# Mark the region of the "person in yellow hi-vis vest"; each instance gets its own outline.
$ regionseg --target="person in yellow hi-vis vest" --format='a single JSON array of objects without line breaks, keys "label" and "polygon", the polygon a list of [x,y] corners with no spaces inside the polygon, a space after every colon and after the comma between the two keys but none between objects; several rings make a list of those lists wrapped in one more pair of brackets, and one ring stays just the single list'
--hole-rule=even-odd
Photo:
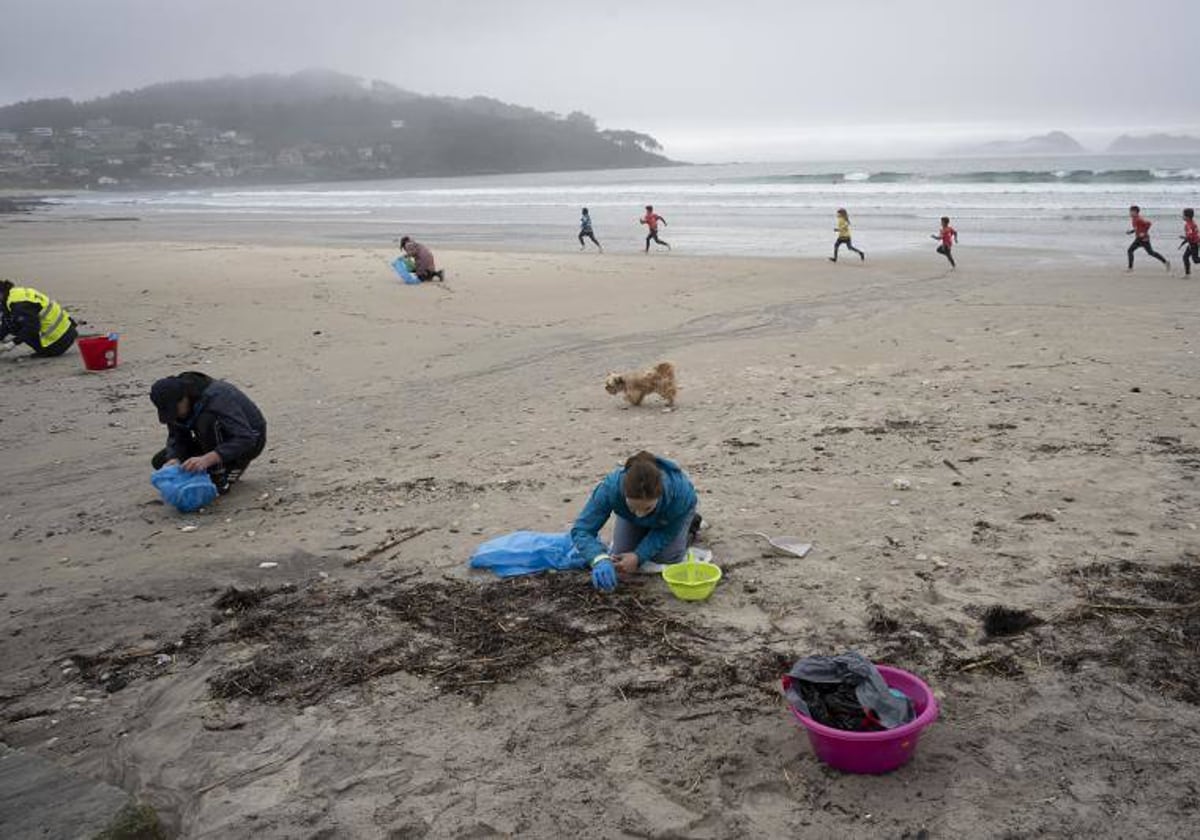
[{"label": "person in yellow hi-vis vest", "polygon": [[60,356],[73,345],[77,337],[76,323],[65,308],[41,292],[31,288],[15,286],[10,280],[0,280],[0,341],[4,341],[11,333],[17,343],[25,344],[32,348],[35,356],[44,357]]}]

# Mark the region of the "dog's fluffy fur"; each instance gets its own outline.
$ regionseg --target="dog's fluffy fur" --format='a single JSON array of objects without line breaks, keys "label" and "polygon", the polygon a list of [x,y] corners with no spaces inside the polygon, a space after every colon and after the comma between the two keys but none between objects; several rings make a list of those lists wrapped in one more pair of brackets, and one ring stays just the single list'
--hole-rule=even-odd
[{"label": "dog's fluffy fur", "polygon": [[605,389],[610,394],[624,393],[627,403],[635,406],[640,405],[645,397],[650,394],[657,394],[664,399],[668,406],[674,406],[677,390],[674,365],[669,362],[661,362],[651,369],[645,371],[620,374],[610,373],[606,378]]}]

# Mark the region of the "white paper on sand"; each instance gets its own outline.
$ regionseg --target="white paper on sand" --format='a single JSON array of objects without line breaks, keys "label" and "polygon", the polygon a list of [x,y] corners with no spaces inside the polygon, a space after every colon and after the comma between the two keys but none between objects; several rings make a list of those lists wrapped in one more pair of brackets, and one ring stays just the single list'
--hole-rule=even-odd
[{"label": "white paper on sand", "polygon": [[812,550],[812,544],[802,541],[800,537],[790,536],[778,536],[774,537],[761,532],[749,532],[746,536],[755,536],[764,539],[777,551],[801,558],[805,557]]},{"label": "white paper on sand", "polygon": [[769,539],[768,541],[778,550],[803,558],[810,552],[813,544],[801,542],[799,538],[788,536],[782,536]]}]

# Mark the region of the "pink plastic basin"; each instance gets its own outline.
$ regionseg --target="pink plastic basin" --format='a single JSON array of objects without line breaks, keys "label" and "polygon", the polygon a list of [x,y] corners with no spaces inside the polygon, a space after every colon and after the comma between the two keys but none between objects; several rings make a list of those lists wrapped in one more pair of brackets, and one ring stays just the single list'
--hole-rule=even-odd
[{"label": "pink plastic basin", "polygon": [[[904,693],[912,702],[917,715],[912,721],[895,729],[869,732],[856,732],[840,730],[825,726],[803,715],[789,704],[792,714],[806,731],[815,754],[822,762],[845,772],[860,774],[880,774],[892,771],[902,766],[912,758],[922,731],[932,724],[938,716],[938,704],[931,690],[921,679],[906,671],[879,664],[878,669],[887,685]],[[782,679],[785,691],[791,680],[786,674]]]}]

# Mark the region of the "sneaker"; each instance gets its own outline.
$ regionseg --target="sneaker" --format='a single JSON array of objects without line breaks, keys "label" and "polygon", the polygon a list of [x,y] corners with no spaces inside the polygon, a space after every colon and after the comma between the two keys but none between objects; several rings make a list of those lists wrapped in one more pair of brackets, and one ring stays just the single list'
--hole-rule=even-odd
[{"label": "sneaker", "polygon": [[828,258],[830,262],[835,263],[838,261],[837,258],[833,257],[829,257],[831,258]]},{"label": "sneaker", "polygon": [[236,467],[226,470],[216,470],[210,472],[210,476],[217,488],[219,495],[223,496],[229,493],[232,488],[240,478],[245,469]]},{"label": "sneaker", "polygon": [[860,260],[864,262],[865,262],[865,252],[861,253],[860,254]]}]

